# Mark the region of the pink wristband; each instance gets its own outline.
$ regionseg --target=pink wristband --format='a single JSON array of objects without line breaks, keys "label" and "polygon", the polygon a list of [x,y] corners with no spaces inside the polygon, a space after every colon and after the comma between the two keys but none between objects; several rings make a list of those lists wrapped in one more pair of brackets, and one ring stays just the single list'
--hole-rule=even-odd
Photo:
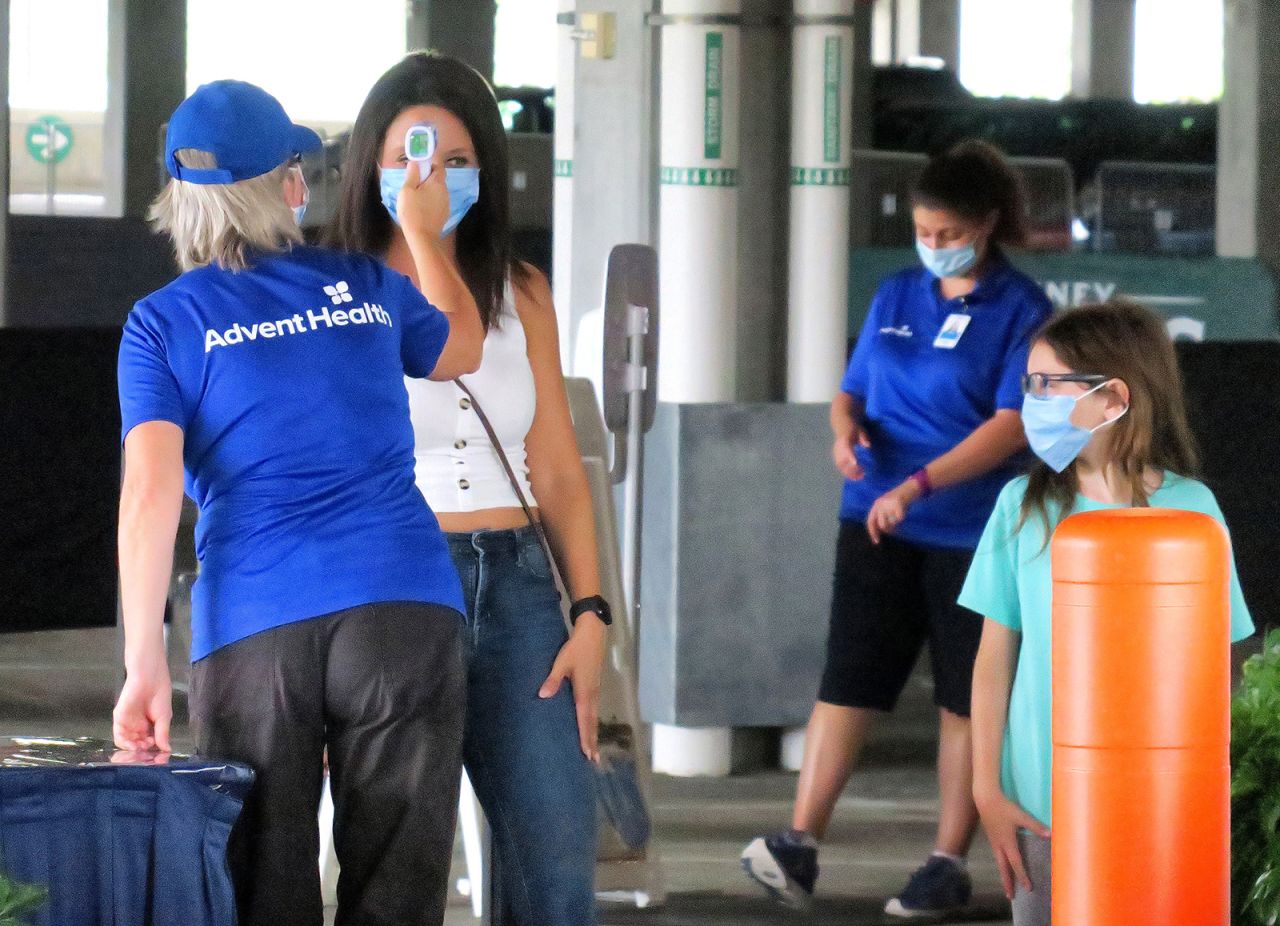
[{"label": "pink wristband", "polygon": [[921,497],[927,497],[931,495],[933,491],[933,487],[926,468],[922,467],[908,477],[917,484],[921,492]]}]

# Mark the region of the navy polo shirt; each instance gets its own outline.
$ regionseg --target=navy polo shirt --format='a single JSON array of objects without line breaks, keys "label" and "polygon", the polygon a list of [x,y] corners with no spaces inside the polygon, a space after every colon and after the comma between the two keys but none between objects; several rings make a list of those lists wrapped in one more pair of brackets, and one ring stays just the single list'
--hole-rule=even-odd
[{"label": "navy polo shirt", "polygon": [[414,483],[413,437],[403,376],[426,377],[433,369],[448,337],[449,322],[405,277],[366,257],[299,246],[284,254],[259,256],[249,269],[235,273],[212,265],[191,271],[136,304],[124,327],[117,374],[124,436],[143,421],[169,421],[183,429],[187,493],[201,509],[195,536],[201,571],[193,591],[191,659],[197,661],[222,646],[273,627],[379,601],[416,601],[464,609],[460,583],[434,516]]},{"label": "navy polo shirt", "polygon": [[[936,277],[919,265],[884,279],[876,293],[842,382],[841,390],[862,401],[871,447],[855,449],[867,475],[844,485],[840,516],[842,520],[864,520],[876,499],[904,481],[911,473],[955,447],[1000,409],[1021,409],[1021,378],[1025,371],[1030,338],[1053,312],[1042,288],[999,256],[967,297],[944,300]],[[1021,460],[1017,459],[987,474],[915,502],[894,534],[900,539],[925,545],[964,549],[975,548],[1002,486],[1019,471]],[[945,326],[954,331],[957,316],[969,316],[959,340],[944,338],[952,347],[934,346]]]}]

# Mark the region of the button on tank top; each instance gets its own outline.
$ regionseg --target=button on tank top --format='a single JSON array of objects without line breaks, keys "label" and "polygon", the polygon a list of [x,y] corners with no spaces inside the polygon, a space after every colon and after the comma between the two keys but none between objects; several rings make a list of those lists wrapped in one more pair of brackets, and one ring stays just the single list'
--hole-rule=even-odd
[{"label": "button on tank top", "polygon": [[[433,511],[440,513],[473,512],[492,508],[519,507],[518,499],[470,401],[454,383],[406,378],[415,442],[415,477],[419,488]],[[509,282],[498,323],[487,332],[480,369],[462,378],[483,408],[531,505],[536,505],[528,479],[525,439],[534,419],[536,393],[524,330],[514,306],[514,294]]]}]

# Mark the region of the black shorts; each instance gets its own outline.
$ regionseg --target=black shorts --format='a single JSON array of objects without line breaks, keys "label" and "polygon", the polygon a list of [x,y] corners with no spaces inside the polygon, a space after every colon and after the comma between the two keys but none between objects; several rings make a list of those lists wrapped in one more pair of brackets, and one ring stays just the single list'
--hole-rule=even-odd
[{"label": "black shorts", "polygon": [[972,558],[972,551],[922,546],[883,535],[879,546],[872,543],[863,523],[842,521],[838,535],[833,596],[825,666],[818,700],[844,706],[892,711],[927,638],[929,644],[936,704],[960,716],[969,716],[972,674],[982,627],[982,617],[956,604]]}]

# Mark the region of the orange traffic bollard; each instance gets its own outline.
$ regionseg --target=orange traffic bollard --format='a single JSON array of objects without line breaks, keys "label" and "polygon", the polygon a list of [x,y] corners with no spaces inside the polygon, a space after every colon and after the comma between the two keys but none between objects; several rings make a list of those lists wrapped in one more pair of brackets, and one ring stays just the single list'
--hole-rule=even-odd
[{"label": "orange traffic bollard", "polygon": [[1052,919],[1059,926],[1228,926],[1230,905],[1229,748],[1229,599],[1230,547],[1224,529],[1209,515],[1165,509],[1138,508],[1077,513],[1059,525],[1052,542],[1052,739]]}]

